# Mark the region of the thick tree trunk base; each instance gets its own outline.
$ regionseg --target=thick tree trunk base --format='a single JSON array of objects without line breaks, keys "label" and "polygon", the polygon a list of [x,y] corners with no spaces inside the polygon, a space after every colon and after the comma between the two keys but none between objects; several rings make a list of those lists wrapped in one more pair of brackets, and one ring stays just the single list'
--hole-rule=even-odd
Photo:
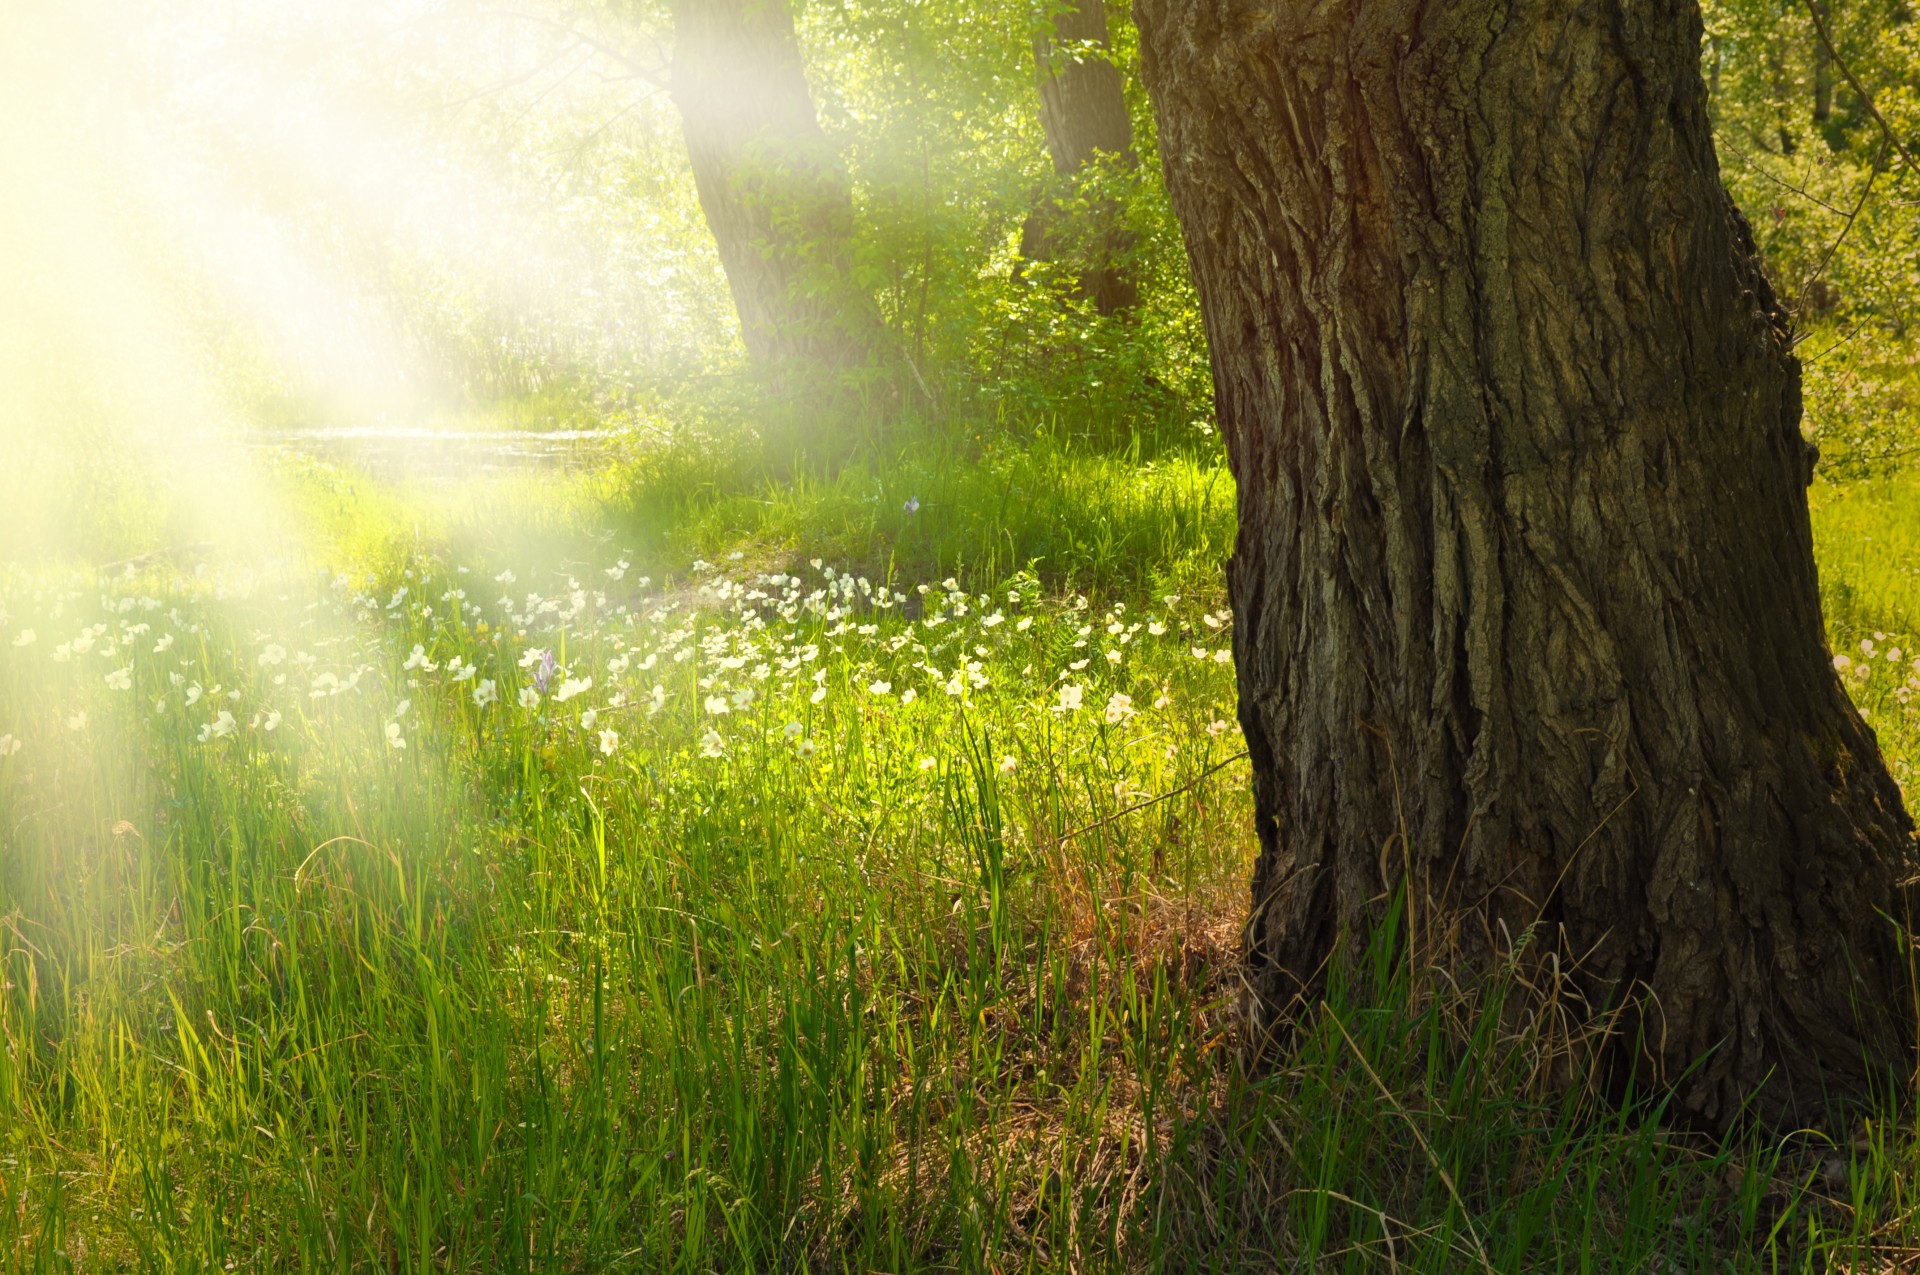
[{"label": "thick tree trunk base", "polygon": [[1915,1009],[1904,944],[1913,832],[1872,734],[1847,699],[1824,644],[1805,493],[1810,467],[1790,340],[1745,228],[1720,185],[1698,68],[1699,15],[1691,0],[1294,4],[1271,0],[1136,0],[1170,189],[1188,244],[1212,346],[1219,415],[1240,492],[1241,529],[1230,571],[1242,724],[1252,753],[1260,849],[1245,950],[1259,1036],[1320,995],[1331,961],[1357,961],[1392,889],[1408,888],[1421,935],[1455,937],[1462,960],[1486,967],[1524,937],[1567,963],[1588,1006],[1640,1006],[1644,1029],[1619,1038],[1621,1073],[1670,1090],[1676,1115],[1705,1124],[1806,1120],[1911,1072]]}]

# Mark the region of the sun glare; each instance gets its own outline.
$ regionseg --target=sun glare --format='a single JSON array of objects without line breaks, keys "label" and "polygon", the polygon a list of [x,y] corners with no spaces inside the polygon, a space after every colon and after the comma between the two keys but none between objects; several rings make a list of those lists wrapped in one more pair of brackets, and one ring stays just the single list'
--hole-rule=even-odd
[{"label": "sun glare", "polygon": [[0,57],[0,231],[9,247],[0,264],[0,360],[8,389],[0,404],[0,441],[11,461],[0,557],[50,554],[98,560],[110,546],[74,542],[72,509],[115,482],[143,490],[172,535],[278,545],[296,530],[276,521],[274,495],[253,457],[263,429],[291,424],[357,429],[417,429],[458,411],[461,392],[525,347],[573,365],[663,343],[685,304],[658,287],[650,303],[632,286],[674,277],[667,253],[649,259],[647,234],[610,233],[607,209],[544,187],[563,142],[571,164],[605,131],[574,124],[621,121],[626,139],[661,138],[661,104],[627,85],[608,86],[590,45],[528,16],[471,14],[442,3],[247,4],[168,0],[160,4],[84,3],[20,12]]}]

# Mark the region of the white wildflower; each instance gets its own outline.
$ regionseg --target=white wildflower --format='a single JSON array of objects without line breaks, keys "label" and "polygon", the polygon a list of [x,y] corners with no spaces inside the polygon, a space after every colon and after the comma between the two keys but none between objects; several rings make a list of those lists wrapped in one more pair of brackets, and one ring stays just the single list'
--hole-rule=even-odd
[{"label": "white wildflower", "polygon": [[472,690],[472,697],[477,707],[484,708],[498,701],[498,692],[495,680],[491,679],[484,679]]}]

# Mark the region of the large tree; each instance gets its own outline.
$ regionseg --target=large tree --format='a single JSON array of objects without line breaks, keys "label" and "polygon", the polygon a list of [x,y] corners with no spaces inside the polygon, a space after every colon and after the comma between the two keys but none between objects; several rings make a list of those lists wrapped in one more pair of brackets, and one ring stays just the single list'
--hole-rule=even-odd
[{"label": "large tree", "polygon": [[[1035,38],[1035,58],[1041,121],[1056,179],[1071,192],[1103,162],[1131,168],[1137,163],[1123,78],[1114,60],[1104,0],[1053,0]],[[1120,208],[1110,199],[1095,199],[1087,210],[1089,224],[1071,228],[1062,205],[1049,196],[1023,226],[1022,255],[1039,261],[1057,258],[1059,242],[1076,229],[1085,241],[1077,292],[1104,314],[1119,313],[1138,305],[1139,292],[1127,269],[1125,257],[1130,245]]]},{"label": "large tree", "polygon": [[841,369],[868,361],[879,325],[870,300],[853,280],[850,260],[853,208],[849,175],[822,128],[807,84],[788,0],[673,0],[674,44],[670,83],[679,113],[703,212],[715,238],[749,355],[760,367],[784,375],[804,367]]},{"label": "large tree", "polygon": [[1806,496],[1813,456],[1800,431],[1800,376],[1785,320],[1719,178],[1699,69],[1700,17],[1694,0],[1135,0],[1170,192],[1188,244],[1211,346],[1219,419],[1238,484],[1241,528],[1230,571],[1242,724],[1252,755],[1260,848],[1245,952],[1262,1031],[1320,993],[1330,963],[1354,958],[1393,888],[1410,887],[1413,942],[1491,958],[1524,942],[1572,967],[1590,1003],[1638,1004],[1643,1035],[1617,1055],[1672,1091],[1683,1116],[1724,1125],[1749,1101],[1763,1118],[1805,1116],[1909,1066],[1915,1019],[1902,949],[1912,828],[1870,730],[1849,702],[1824,643]]}]

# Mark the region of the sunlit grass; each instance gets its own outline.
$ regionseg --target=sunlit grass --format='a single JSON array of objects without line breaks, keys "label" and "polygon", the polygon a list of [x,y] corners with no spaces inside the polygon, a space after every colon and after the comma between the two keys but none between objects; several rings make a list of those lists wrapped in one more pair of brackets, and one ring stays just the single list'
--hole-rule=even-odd
[{"label": "sunlit grass", "polygon": [[[494,1270],[507,1257],[750,1262],[785,1248],[831,1252],[852,1209],[870,1219],[861,1249],[890,1264],[948,1245],[983,1185],[1041,1171],[1012,1143],[970,1168],[952,1158],[1059,1100],[1097,1146],[1107,1139],[1109,1017],[1148,1010],[1176,1033],[1165,983],[1136,980],[1171,955],[1198,980],[1231,946],[1207,926],[1244,879],[1244,802],[1235,795],[1224,626],[1209,597],[1095,604],[1015,574],[984,588],[850,576],[823,562],[738,577],[704,563],[672,582],[609,559],[557,572],[474,571],[365,539],[394,568],[378,578],[122,572],[100,582],[13,573],[6,583],[4,804],[19,813],[4,873],[7,1052],[0,1087],[25,1119],[10,1124],[9,1204],[46,1203],[44,1174],[66,1174],[60,1223],[11,1213],[18,1262],[64,1225],[84,1246],[148,1263],[442,1263]],[[995,1247],[1009,1219],[968,1220]]]},{"label": "sunlit grass", "polygon": [[[1054,1269],[1062,1266],[1264,1269],[1304,1260],[1339,1269],[1804,1269],[1904,1243],[1912,1134],[1873,1126],[1853,1148],[1813,1135],[1715,1145],[1658,1132],[1657,1109],[1552,1098],[1536,1081],[1547,1042],[1490,994],[1465,995],[1383,944],[1364,988],[1341,988],[1274,1069],[1250,1079],[1238,1068],[1232,971],[1252,840],[1217,574],[1226,479],[1198,461],[1135,471],[1040,449],[938,474],[908,459],[781,492],[743,486],[634,550],[642,503],[620,505],[604,482],[551,476],[409,491],[320,465],[280,471],[316,559],[248,570],[165,558],[128,572],[12,567],[0,585],[0,808],[9,813],[0,876],[0,1269]],[[1899,559],[1851,547],[1911,521],[1905,486],[1820,495],[1822,550],[1838,643],[1876,643],[1860,698],[1902,767],[1912,726],[1886,651],[1908,645]],[[972,512],[992,488],[1015,547],[1054,537],[1037,573],[988,554]],[[1046,527],[1034,508],[1077,511]]]}]

